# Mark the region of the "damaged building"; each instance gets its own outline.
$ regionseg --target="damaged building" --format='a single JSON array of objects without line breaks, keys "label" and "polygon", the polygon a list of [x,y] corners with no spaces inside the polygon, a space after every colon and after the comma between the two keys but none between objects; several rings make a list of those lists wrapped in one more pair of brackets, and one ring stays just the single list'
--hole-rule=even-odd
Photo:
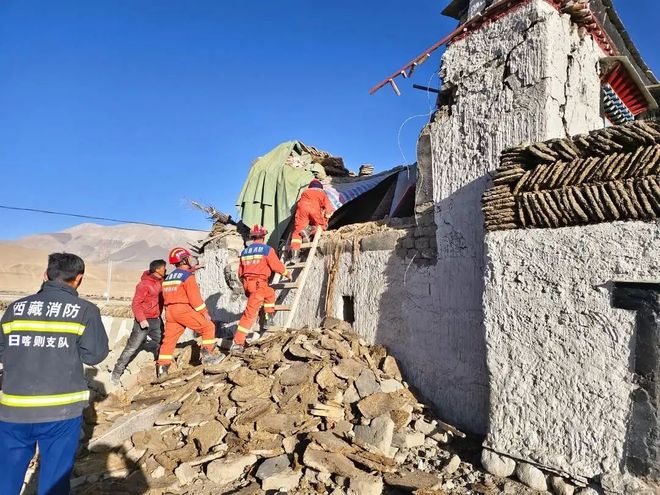
[{"label": "damaged building", "polygon": [[[460,22],[443,55],[437,110],[419,135],[416,164],[371,176],[349,177],[330,156],[296,142],[284,144],[262,171],[254,166],[239,201],[245,223],[269,223],[276,233],[270,244],[284,240],[299,188],[320,172],[327,175],[329,193],[338,209],[334,224],[324,237],[295,316],[296,326],[317,326],[326,315],[345,320],[369,343],[383,344],[399,360],[406,379],[441,418],[484,437],[484,466],[495,475],[524,477],[533,488],[548,489],[557,477],[582,486],[594,481],[613,493],[641,493],[658,480],[658,311],[660,243],[660,127],[656,121],[658,82],[631,42],[610,0],[454,0],[443,12]],[[246,302],[235,274],[238,253],[245,245],[236,231],[219,226],[203,247],[199,280],[214,317],[233,331]],[[273,190],[264,195],[264,183]]]}]

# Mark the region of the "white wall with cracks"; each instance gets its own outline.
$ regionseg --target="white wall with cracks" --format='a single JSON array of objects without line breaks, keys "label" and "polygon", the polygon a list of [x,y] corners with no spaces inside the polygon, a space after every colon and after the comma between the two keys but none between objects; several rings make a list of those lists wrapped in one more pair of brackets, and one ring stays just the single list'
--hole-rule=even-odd
[{"label": "white wall with cracks", "polygon": [[212,319],[223,324],[227,328],[227,332],[233,333],[247,301],[237,275],[239,254],[243,247],[242,239],[238,236],[231,236],[219,242],[213,242],[205,247],[199,258],[200,264],[204,266],[196,274],[201,293],[205,301]]},{"label": "white wall with cracks", "polygon": [[487,268],[484,301],[488,348],[488,367],[491,378],[490,425],[486,446],[515,458],[528,460],[573,476],[618,478],[625,463],[624,449],[631,408],[631,392],[634,386],[632,363],[634,359],[635,312],[612,308],[610,288],[614,280],[657,280],[660,269],[660,223],[616,222],[580,227],[489,232],[486,238]]},{"label": "white wall with cracks", "polygon": [[486,403],[489,387],[488,371],[486,365],[486,341],[482,305],[484,285],[484,233],[480,199],[488,181],[486,174],[498,166],[500,152],[507,148],[522,143],[562,137],[602,127],[598,65],[600,50],[589,36],[582,37],[566,15],[562,15],[544,0],[532,0],[506,16],[450,45],[444,54],[442,64],[443,91],[453,93],[453,102],[440,110],[430,128],[432,151],[432,174],[434,183],[435,221],[437,227],[438,262],[434,272],[435,297],[432,303],[437,313],[435,335],[441,336],[443,347],[460,350],[462,358],[453,370],[461,375],[471,374],[471,381],[465,392],[470,397],[483,393],[485,402],[473,401],[475,407],[466,413],[479,418],[478,431],[488,431],[488,407]]}]

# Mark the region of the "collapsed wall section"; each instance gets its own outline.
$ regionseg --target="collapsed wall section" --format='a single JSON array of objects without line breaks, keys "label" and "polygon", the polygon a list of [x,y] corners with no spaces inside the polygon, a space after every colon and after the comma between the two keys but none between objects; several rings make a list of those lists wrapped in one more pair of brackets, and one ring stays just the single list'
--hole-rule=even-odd
[{"label": "collapsed wall section", "polygon": [[[581,38],[567,16],[562,16],[543,0],[530,0],[504,17],[452,44],[444,55],[442,69],[444,83],[440,109],[421,137],[419,153],[422,187],[417,190],[417,228],[428,228],[427,236],[419,238],[409,232],[391,242],[360,240],[358,256],[351,244],[316,260],[296,319],[297,325],[314,324],[327,312],[333,316],[353,318],[356,331],[371,342],[385,343],[402,363],[411,383],[435,404],[443,416],[469,430],[486,433],[488,422],[488,382],[482,305],[483,283],[483,221],[479,199],[486,185],[485,173],[495,168],[498,154],[506,147],[525,141],[556,137],[601,126],[597,65],[599,50],[590,37]],[[222,257],[237,255],[220,246],[214,255],[208,248],[204,256],[215,256],[214,260],[203,260],[209,269],[199,275],[203,290],[212,299],[209,305],[227,322],[237,321],[244,301],[240,290],[230,288]],[[424,212],[434,218],[426,225]]]},{"label": "collapsed wall section", "polygon": [[[487,419],[473,412],[486,415],[487,391],[475,386],[467,350],[479,345],[468,336],[450,346],[447,334],[438,333],[438,320],[445,317],[437,307],[439,281],[434,266],[436,230],[428,215],[417,220],[428,225],[404,224],[390,227],[367,224],[352,226],[362,233],[342,239],[340,235],[330,232],[314,260],[295,319],[294,327],[317,326],[326,315],[351,320],[354,330],[368,342],[385,345],[399,361],[408,382],[435,407],[440,416],[468,430],[480,432]],[[240,238],[232,236],[231,240],[225,240],[207,245],[199,260],[207,267],[198,273],[200,285],[213,319],[221,321],[229,334],[233,332],[245,304],[245,299],[235,277],[237,255],[242,245]],[[459,286],[452,294],[452,304],[457,304],[465,295]]]},{"label": "collapsed wall section", "polygon": [[[296,325],[316,325],[326,315],[349,320],[353,316],[353,327],[368,343],[384,344],[400,363],[406,379],[436,410],[441,417],[471,431],[479,431],[488,418],[478,416],[486,413],[487,391],[474,385],[474,371],[469,366],[469,349],[479,346],[467,336],[451,345],[447,334],[439,333],[438,320],[449,317],[438,309],[438,290],[442,283],[437,277],[435,266],[422,258],[432,247],[406,247],[411,245],[424,246],[432,244],[435,238],[435,226],[430,239],[427,228],[418,226],[386,230],[337,245],[327,244],[324,248],[325,254],[315,260],[304,296],[297,311]],[[452,294],[450,303],[457,305],[464,294],[459,286]]]}]

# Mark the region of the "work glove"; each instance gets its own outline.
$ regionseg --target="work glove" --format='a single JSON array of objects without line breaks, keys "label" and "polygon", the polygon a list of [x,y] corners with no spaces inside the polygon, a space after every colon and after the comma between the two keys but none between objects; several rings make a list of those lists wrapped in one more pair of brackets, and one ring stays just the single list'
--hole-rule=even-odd
[{"label": "work glove", "polygon": [[289,270],[285,270],[285,271],[281,276],[282,278],[287,280],[291,280],[291,274]]},{"label": "work glove", "polygon": [[140,321],[139,324],[142,329],[147,329],[149,326],[149,324],[147,320],[142,320],[144,321]]}]

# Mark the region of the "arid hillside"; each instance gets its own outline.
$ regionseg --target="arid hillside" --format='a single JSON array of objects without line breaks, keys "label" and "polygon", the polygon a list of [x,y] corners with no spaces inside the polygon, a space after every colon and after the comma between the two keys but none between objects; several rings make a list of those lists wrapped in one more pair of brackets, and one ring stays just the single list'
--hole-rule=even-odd
[{"label": "arid hillside", "polygon": [[87,223],[55,233],[38,234],[13,241],[0,241],[0,255],[4,261],[0,268],[0,292],[14,294],[27,293],[38,289],[43,277],[48,254],[57,251],[68,251],[79,255],[86,261],[86,275],[80,291],[84,295],[102,296],[107,290],[108,261],[112,261],[112,273],[110,293],[113,298],[130,297],[142,271],[146,268],[151,260],[159,258],[166,259],[168,250],[175,245],[185,246],[204,236],[204,232],[198,232],[130,224],[114,226],[104,226]]}]

